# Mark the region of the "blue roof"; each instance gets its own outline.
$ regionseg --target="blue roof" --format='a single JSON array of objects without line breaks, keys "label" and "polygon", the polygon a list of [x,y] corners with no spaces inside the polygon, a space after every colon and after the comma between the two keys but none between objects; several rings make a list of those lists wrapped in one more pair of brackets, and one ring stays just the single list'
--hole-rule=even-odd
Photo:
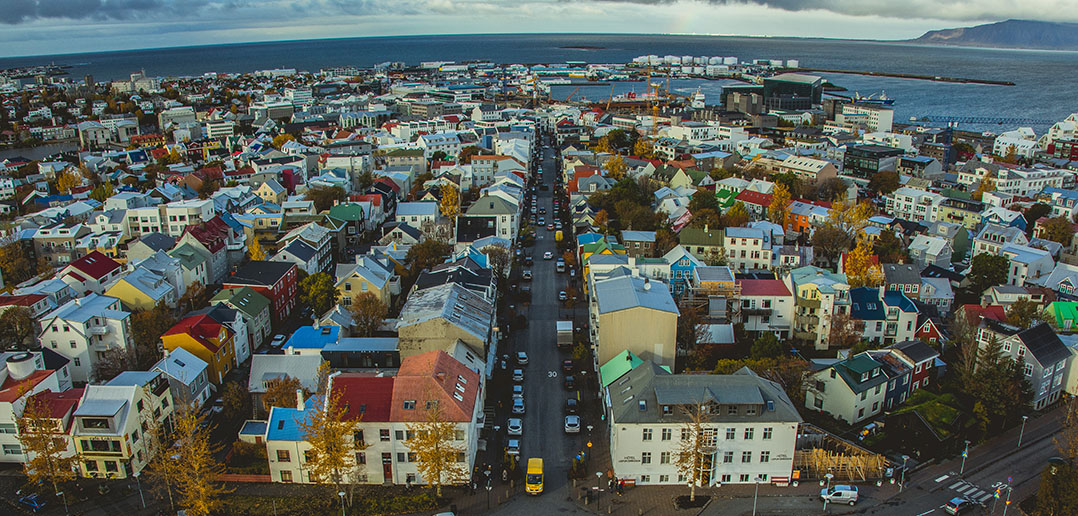
[{"label": "blue roof", "polygon": [[1053,187],[1044,187],[1041,191],[1042,193],[1053,194],[1058,194],[1063,197],[1068,198],[1074,199],[1078,199],[1078,191]]},{"label": "blue roof", "polygon": [[239,433],[242,435],[250,435],[265,436],[268,428],[268,421],[257,421],[253,420],[245,422]]},{"label": "blue roof", "polygon": [[879,296],[879,290],[874,288],[864,287],[861,287],[850,290],[851,307],[851,316],[856,319],[865,320],[881,320],[885,318],[885,313],[883,307],[883,303]]},{"label": "blue roof", "polygon": [[115,386],[145,386],[161,373],[157,371],[124,371],[105,384]]},{"label": "blue roof", "polygon": [[296,330],[287,342],[284,347],[290,347],[300,349],[323,349],[326,345],[337,342],[339,337],[340,327],[336,326],[324,326],[319,328],[315,328],[311,326],[303,326]]},{"label": "blue roof", "polygon": [[273,407],[270,413],[266,441],[301,441],[306,439],[304,432],[300,425],[300,421],[306,421],[319,398],[311,397],[305,401],[305,411],[300,411],[294,408]]},{"label": "blue roof", "polygon": [[896,291],[887,291],[884,295],[884,302],[889,306],[896,306],[903,311],[917,313],[918,311],[914,304],[904,293]]},{"label": "blue roof", "polygon": [[597,242],[603,239],[603,235],[599,233],[585,233],[577,236],[577,245],[585,245],[591,243]]}]

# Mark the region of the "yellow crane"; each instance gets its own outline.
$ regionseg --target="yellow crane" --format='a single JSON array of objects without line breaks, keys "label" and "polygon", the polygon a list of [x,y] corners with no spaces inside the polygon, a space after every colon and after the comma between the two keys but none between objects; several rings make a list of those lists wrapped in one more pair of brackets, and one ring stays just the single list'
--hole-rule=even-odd
[{"label": "yellow crane", "polygon": [[612,81],[611,85],[611,88],[610,93],[608,97],[608,101],[605,108],[604,112],[608,112],[609,111],[612,100],[614,89],[615,84]]},{"label": "yellow crane", "polygon": [[574,89],[565,100],[565,102],[569,102],[571,99],[580,88],[579,87],[575,89]]}]

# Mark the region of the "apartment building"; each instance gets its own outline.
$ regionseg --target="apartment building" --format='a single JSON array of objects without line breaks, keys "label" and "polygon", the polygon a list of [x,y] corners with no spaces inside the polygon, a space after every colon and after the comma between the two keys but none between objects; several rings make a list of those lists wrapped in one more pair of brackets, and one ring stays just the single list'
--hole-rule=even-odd
[{"label": "apartment building", "polygon": [[38,337],[42,345],[72,360],[70,367],[73,382],[89,382],[94,364],[110,350],[121,349],[130,351],[134,345],[130,322],[130,314],[122,310],[120,299],[91,293],[83,297],[72,299],[41,318],[42,330]]},{"label": "apartment building", "polygon": [[86,478],[124,479],[140,473],[153,458],[154,450],[147,435],[157,427],[170,425],[174,407],[168,380],[161,371],[126,371],[104,385],[87,385],[74,416],[72,436],[80,456],[79,475]]}]

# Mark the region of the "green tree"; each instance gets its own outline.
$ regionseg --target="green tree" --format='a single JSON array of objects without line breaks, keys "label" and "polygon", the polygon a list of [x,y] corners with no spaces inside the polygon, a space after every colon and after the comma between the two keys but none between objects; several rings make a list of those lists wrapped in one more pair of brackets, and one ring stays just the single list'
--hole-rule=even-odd
[{"label": "green tree", "polygon": [[1070,246],[1073,237],[1075,233],[1074,225],[1065,217],[1061,216],[1048,219],[1040,224],[1042,228],[1042,237],[1048,240],[1060,243],[1065,247]]},{"label": "green tree", "polygon": [[1023,214],[1025,219],[1027,222],[1027,235],[1031,237],[1037,222],[1040,218],[1049,216],[1051,212],[1051,207],[1047,204],[1040,202],[1038,202],[1029,207]]},{"label": "green tree", "polygon": [[1007,257],[1000,255],[994,255],[986,253],[975,255],[971,261],[971,270],[967,278],[971,281],[971,288],[973,292],[979,296],[987,289],[991,287],[1001,285],[1006,282],[1008,275],[1009,261]]},{"label": "green tree", "polygon": [[95,187],[90,194],[90,198],[98,201],[103,202],[109,198],[114,194],[114,188],[111,183],[105,182]]},{"label": "green tree", "polygon": [[715,209],[702,209],[696,212],[692,212],[692,218],[690,222],[690,227],[701,228],[707,228],[710,230],[717,230],[723,227],[722,224],[722,219]]},{"label": "green tree", "polygon": [[1033,395],[1030,385],[1024,374],[1022,362],[1014,360],[1003,353],[1002,344],[994,337],[986,344],[980,344],[975,355],[976,364],[972,372],[972,377],[963,379],[962,384],[963,392],[973,403],[974,413],[986,435],[1003,430],[1028,411]]},{"label": "green tree", "polygon": [[873,175],[868,184],[868,188],[878,196],[888,194],[898,189],[899,185],[899,173],[889,170],[884,170]]},{"label": "green tree", "polygon": [[337,203],[344,201],[347,197],[347,192],[342,188],[338,186],[316,186],[308,189],[305,195],[306,199],[313,202],[316,211],[321,212],[328,210]]},{"label": "green tree", "polygon": [[383,322],[388,312],[388,306],[377,296],[371,292],[365,292],[356,296],[349,308],[351,312],[354,326],[353,330],[357,337],[371,337],[376,332]]},{"label": "green tree", "polygon": [[299,284],[300,296],[300,300],[313,310],[315,316],[319,317],[324,314],[336,305],[341,293],[335,287],[335,282],[333,277],[326,273],[321,272],[304,278]]},{"label": "green tree", "polygon": [[780,358],[786,354],[786,347],[772,332],[767,332],[756,339],[752,344],[750,351],[750,356],[752,359],[773,358]]},{"label": "green tree", "polygon": [[708,209],[718,212],[719,210],[719,206],[716,197],[712,192],[705,190],[700,190],[692,195],[688,208],[691,213],[696,213],[701,210]]},{"label": "green tree", "polygon": [[800,198],[802,195],[803,184],[800,178],[796,174],[790,173],[783,173],[781,174],[773,174],[771,177],[771,181],[777,185],[782,185],[793,198]]},{"label": "green tree", "polygon": [[0,316],[0,343],[6,351],[25,350],[36,335],[37,322],[28,308],[17,306],[6,309]]},{"label": "green tree", "polygon": [[423,270],[428,269],[442,262],[449,256],[452,251],[452,245],[436,240],[427,240],[418,244],[411,246],[406,256],[406,260],[411,263],[412,274],[416,276]]},{"label": "green tree", "polygon": [[1007,310],[1006,315],[1006,319],[1007,323],[1021,328],[1028,328],[1036,323],[1050,321],[1054,321],[1054,318],[1050,317],[1042,310],[1041,306],[1026,298],[1021,298],[1010,306]]}]

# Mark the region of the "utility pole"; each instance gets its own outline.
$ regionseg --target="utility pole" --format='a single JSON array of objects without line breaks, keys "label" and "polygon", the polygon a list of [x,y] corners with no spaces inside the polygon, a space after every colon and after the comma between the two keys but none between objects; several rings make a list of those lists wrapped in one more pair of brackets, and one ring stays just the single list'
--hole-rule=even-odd
[{"label": "utility pole", "polygon": [[965,439],[965,448],[962,455],[962,462],[960,470],[960,477],[964,472],[964,467],[968,453],[970,441]]},{"label": "utility pole", "polygon": [[1023,415],[1022,418],[1023,419],[1017,446],[1017,448],[1021,448],[1021,444],[1023,439],[1024,433],[1024,428],[1028,419],[1028,415]]}]

